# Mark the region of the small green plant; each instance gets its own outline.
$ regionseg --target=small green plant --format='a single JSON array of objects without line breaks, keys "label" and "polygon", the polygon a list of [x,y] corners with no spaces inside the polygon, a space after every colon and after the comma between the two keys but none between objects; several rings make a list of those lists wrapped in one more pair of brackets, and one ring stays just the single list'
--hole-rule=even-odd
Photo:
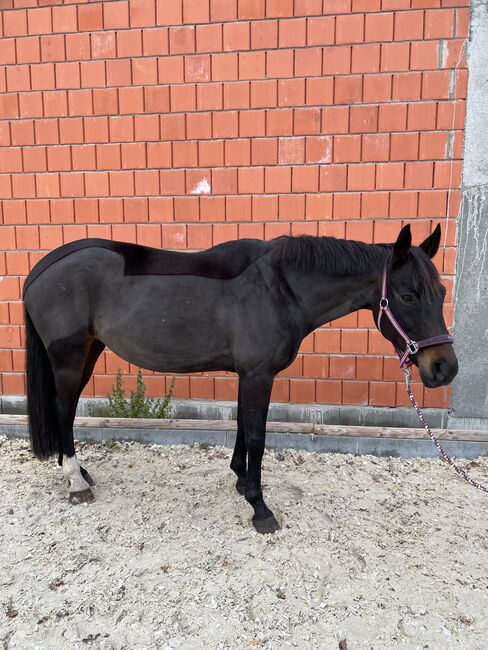
[{"label": "small green plant", "polygon": [[112,387],[112,392],[107,396],[109,403],[107,415],[111,417],[129,417],[129,403],[126,399],[120,367],[117,371],[115,382]]},{"label": "small green plant", "polygon": [[142,370],[138,370],[136,381],[136,390],[131,392],[130,397],[126,399],[121,370],[118,369],[111,393],[107,396],[109,403],[107,413],[108,417],[127,418],[160,418],[162,419],[170,417],[172,412],[171,401],[173,396],[175,383],[174,377],[168,393],[163,399],[146,397],[146,387],[142,375]]}]

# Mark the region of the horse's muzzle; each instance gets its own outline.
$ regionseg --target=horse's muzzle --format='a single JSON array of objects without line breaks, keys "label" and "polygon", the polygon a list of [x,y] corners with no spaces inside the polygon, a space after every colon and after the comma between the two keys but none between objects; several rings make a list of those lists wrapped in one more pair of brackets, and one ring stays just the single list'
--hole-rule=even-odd
[{"label": "horse's muzzle", "polygon": [[444,345],[425,349],[419,353],[418,365],[421,379],[424,385],[429,388],[435,388],[447,385],[451,383],[455,377],[458,371],[458,361],[451,345]]}]

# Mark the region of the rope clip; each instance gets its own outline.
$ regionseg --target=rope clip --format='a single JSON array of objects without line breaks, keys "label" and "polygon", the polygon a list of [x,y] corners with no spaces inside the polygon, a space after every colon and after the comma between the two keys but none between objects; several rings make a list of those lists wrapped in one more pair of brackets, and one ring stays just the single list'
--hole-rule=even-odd
[{"label": "rope clip", "polygon": [[412,375],[411,367],[403,367],[402,370],[404,374],[405,378],[405,383],[407,390],[410,390],[411,380],[411,373]]}]

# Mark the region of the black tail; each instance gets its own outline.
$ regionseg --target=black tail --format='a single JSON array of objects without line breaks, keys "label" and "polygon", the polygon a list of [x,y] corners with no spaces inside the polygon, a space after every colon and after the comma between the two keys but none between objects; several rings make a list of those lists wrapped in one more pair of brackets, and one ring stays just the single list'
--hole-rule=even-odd
[{"label": "black tail", "polygon": [[26,365],[27,387],[27,404],[29,420],[29,431],[33,451],[38,459],[46,459],[60,451],[59,430],[56,409],[56,392],[53,372],[45,347],[26,309],[25,310],[26,336]]}]

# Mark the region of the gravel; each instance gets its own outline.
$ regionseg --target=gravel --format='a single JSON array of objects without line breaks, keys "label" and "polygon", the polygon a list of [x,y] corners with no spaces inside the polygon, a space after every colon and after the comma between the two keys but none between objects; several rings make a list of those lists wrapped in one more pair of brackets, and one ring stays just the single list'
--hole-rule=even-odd
[{"label": "gravel", "polygon": [[[235,490],[228,449],[199,446],[149,447],[136,444],[78,445],[80,461],[97,481],[94,504],[73,506],[67,502],[67,486],[55,462],[41,463],[32,458],[27,442],[0,438],[0,647],[45,650],[70,648],[218,650],[299,648],[305,650],[421,648],[485,650],[488,646],[488,497],[460,481],[442,461],[393,459],[289,451],[265,454],[263,471],[266,500],[282,524],[282,530],[271,536],[257,535],[251,524],[252,509]],[[469,472],[482,482],[488,483],[488,458],[469,462]]]}]

